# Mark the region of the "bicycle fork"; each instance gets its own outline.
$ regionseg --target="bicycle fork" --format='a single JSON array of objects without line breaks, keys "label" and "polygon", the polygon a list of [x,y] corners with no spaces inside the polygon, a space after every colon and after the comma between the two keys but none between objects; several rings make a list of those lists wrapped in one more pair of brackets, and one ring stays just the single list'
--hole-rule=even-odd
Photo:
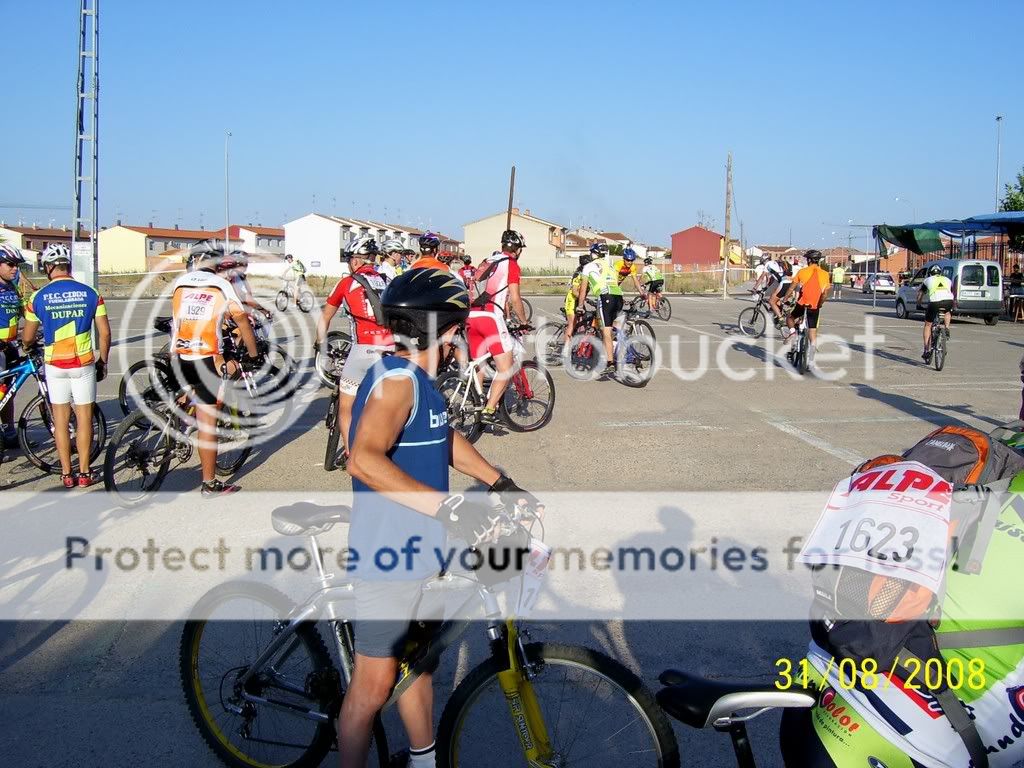
[{"label": "bicycle fork", "polygon": [[507,650],[510,668],[498,673],[498,681],[503,693],[529,768],[558,768],[559,763],[553,760],[554,756],[541,709],[531,682],[532,675],[519,634],[512,619],[506,622]]}]

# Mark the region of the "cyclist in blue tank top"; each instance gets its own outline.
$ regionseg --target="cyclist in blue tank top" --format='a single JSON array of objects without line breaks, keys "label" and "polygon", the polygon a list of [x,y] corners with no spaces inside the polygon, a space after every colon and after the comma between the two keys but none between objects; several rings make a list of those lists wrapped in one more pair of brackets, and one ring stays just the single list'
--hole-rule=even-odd
[{"label": "cyclist in blue tank top", "polygon": [[[384,316],[400,351],[377,362],[366,375],[356,395],[349,438],[350,454],[348,465],[355,493],[348,547],[359,555],[354,564],[356,607],[354,673],[338,717],[339,753],[342,768],[362,768],[366,762],[374,719],[389,696],[396,677],[411,618],[430,618],[421,603],[423,579],[439,571],[437,551],[444,551],[447,532],[473,546],[492,526],[488,508],[449,493],[448,474],[449,466],[485,484],[509,506],[532,497],[484,459],[461,435],[448,427],[445,399],[433,387],[432,376],[458,328],[467,320],[470,302],[465,286],[448,272],[428,268],[408,270],[391,281],[381,297]],[[409,768],[434,766],[432,675],[422,675],[404,693],[396,704],[410,739]]]}]

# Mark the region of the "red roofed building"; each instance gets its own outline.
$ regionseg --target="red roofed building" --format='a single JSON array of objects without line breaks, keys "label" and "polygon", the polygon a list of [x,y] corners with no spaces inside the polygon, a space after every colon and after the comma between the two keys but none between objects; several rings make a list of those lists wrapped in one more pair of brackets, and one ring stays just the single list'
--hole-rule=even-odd
[{"label": "red roofed building", "polygon": [[671,262],[677,271],[694,271],[717,268],[721,262],[722,245],[723,235],[696,225],[675,233],[671,236]]}]

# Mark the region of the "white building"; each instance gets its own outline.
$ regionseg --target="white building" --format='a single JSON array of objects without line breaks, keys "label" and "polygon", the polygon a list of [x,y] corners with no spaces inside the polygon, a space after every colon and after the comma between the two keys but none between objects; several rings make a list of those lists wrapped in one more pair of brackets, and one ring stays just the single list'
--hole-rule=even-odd
[{"label": "white building", "polygon": [[267,254],[280,255],[285,253],[285,230],[281,228],[266,227],[249,225],[230,225],[229,231],[231,241],[239,240],[242,244],[241,248],[249,254]]},{"label": "white building", "polygon": [[[528,269],[554,269],[571,271],[575,266],[574,259],[565,255],[565,238],[568,228],[532,215],[528,209],[521,212],[513,207],[511,228],[521,233],[527,244],[519,260],[521,267]],[[507,213],[503,211],[464,225],[464,251],[473,258],[474,263],[478,263],[500,248],[502,234],[506,228]]]}]

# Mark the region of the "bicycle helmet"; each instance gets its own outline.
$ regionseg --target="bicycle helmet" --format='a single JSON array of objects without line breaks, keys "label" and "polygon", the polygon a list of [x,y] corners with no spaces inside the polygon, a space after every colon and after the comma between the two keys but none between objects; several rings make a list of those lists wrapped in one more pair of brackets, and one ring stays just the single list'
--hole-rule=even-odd
[{"label": "bicycle helmet", "polygon": [[631,248],[626,248],[623,252],[623,259],[628,262],[632,262],[637,259],[637,255],[635,251]]},{"label": "bicycle helmet", "polygon": [[419,268],[406,271],[388,283],[381,297],[381,302],[385,323],[397,336],[403,337],[421,350],[435,344],[443,333],[466,320],[469,314],[469,295],[464,285],[449,272],[430,268]]},{"label": "bicycle helmet", "polygon": [[419,248],[421,254],[435,253],[439,250],[441,242],[439,237],[431,232],[427,232],[419,237]]},{"label": "bicycle helmet", "polygon": [[343,250],[341,256],[342,260],[346,260],[355,257],[370,259],[378,255],[380,251],[375,239],[371,236],[364,236],[353,241]]},{"label": "bicycle helmet", "polygon": [[817,264],[821,260],[822,256],[821,252],[815,249],[808,250],[808,251],[803,255],[808,264]]},{"label": "bicycle helmet", "polygon": [[519,232],[512,230],[505,230],[501,237],[501,243],[502,249],[513,250],[525,248],[526,246],[525,240]]},{"label": "bicycle helmet", "polygon": [[937,265],[932,265],[927,273],[930,275],[938,275],[942,274],[942,269]]},{"label": "bicycle helmet", "polygon": [[653,259],[650,257],[645,257],[643,261],[644,265],[653,265]]},{"label": "bicycle helmet", "polygon": [[769,255],[767,254],[762,254],[759,261],[760,264],[765,264],[771,260]]},{"label": "bicycle helmet", "polygon": [[399,240],[394,237],[383,242],[380,247],[380,251],[385,254],[402,253],[404,249],[404,244]]},{"label": "bicycle helmet", "polygon": [[194,269],[202,269],[215,270],[225,255],[225,249],[222,241],[212,238],[199,241],[190,247],[188,259]]},{"label": "bicycle helmet", "polygon": [[41,261],[44,266],[63,264],[70,265],[72,261],[70,251],[67,246],[61,243],[55,243],[47,246],[43,251]]},{"label": "bicycle helmet", "polygon": [[608,252],[608,247],[606,243],[593,243],[589,249],[590,254],[595,258],[606,255]]},{"label": "bicycle helmet", "polygon": [[215,267],[216,271],[226,271],[236,269],[241,267],[247,265],[247,261],[246,254],[242,251],[236,250],[228,254],[217,260]]},{"label": "bicycle helmet", "polygon": [[462,261],[464,265],[468,266],[472,265],[472,257],[468,255],[465,255],[462,257]]},{"label": "bicycle helmet", "polygon": [[18,248],[9,244],[0,244],[0,263],[2,263],[17,267],[26,263],[25,259]]},{"label": "bicycle helmet", "polygon": [[294,258],[292,254],[286,254],[285,256],[285,260],[289,262],[293,261]]}]

